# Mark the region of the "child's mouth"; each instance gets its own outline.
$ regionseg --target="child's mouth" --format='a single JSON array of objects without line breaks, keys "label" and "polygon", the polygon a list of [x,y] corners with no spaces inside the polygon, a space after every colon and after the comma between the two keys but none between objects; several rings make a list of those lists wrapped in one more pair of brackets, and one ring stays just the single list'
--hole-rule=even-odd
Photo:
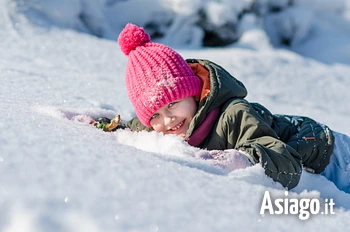
[{"label": "child's mouth", "polygon": [[182,129],[183,124],[184,126],[184,121],[186,120],[184,120],[175,126],[169,129],[169,131],[175,132],[179,130],[181,127]]}]

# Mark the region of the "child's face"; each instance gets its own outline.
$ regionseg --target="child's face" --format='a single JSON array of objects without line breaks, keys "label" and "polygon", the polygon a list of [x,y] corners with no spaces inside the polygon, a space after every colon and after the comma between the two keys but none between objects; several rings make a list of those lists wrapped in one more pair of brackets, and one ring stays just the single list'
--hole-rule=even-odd
[{"label": "child's face", "polygon": [[187,97],[171,103],[164,106],[155,113],[151,118],[150,123],[154,130],[158,132],[162,132],[165,134],[174,134],[180,136],[184,138],[189,127],[191,121],[197,110],[197,105],[194,97]]}]

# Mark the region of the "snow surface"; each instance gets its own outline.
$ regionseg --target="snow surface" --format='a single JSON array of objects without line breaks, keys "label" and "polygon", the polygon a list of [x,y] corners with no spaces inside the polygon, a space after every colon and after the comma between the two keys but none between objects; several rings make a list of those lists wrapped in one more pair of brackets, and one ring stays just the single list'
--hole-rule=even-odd
[{"label": "snow surface", "polygon": [[[34,26],[14,10],[14,2],[2,0],[0,4],[0,164],[0,231],[8,232],[51,231],[232,231],[240,230],[289,231],[347,231],[350,225],[350,195],[340,191],[322,176],[303,173],[300,183],[288,196],[311,198],[333,198],[336,204],[336,215],[313,215],[309,220],[301,221],[297,215],[259,215],[264,191],[269,190],[271,195],[284,197],[284,189],[265,175],[260,165],[228,173],[188,156],[198,149],[189,146],[178,138],[155,133],[122,131],[107,134],[75,119],[75,115],[103,116],[112,117],[118,112],[125,121],[135,116],[127,96],[124,80],[126,60],[115,41],[102,39],[58,27],[44,25],[40,27]],[[347,89],[350,85],[349,20],[345,14],[331,17],[315,13],[319,23],[313,29],[313,35],[304,43],[299,43],[297,53],[286,49],[273,47],[264,31],[257,26],[254,17],[244,19],[246,31],[238,43],[227,48],[177,50],[186,58],[209,58],[224,67],[245,84],[249,91],[248,100],[259,102],[274,112],[309,116],[329,126],[336,131],[350,135],[349,104],[350,93]]]}]

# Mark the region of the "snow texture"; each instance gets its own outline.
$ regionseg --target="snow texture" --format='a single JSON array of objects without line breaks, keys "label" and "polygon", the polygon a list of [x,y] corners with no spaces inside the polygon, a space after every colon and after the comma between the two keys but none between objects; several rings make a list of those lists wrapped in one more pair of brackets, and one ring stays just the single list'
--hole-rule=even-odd
[{"label": "snow texture", "polygon": [[[199,149],[189,146],[176,136],[166,136],[153,132],[118,131],[109,133],[98,130],[88,123],[90,117],[112,117],[119,113],[124,121],[136,116],[126,94],[124,77],[126,58],[115,41],[99,38],[65,28],[55,20],[86,27],[86,24],[98,24],[103,14],[100,6],[102,1],[46,1],[46,5],[33,0],[29,2],[40,8],[41,15],[37,12],[28,17],[18,13],[21,1],[0,0],[0,232],[85,231],[347,231],[350,225],[350,195],[336,189],[333,183],[321,176],[304,172],[299,185],[289,193],[289,197],[319,198],[319,199],[333,198],[336,204],[335,215],[313,215],[306,221],[299,220],[297,215],[259,215],[264,191],[269,190],[271,195],[284,197],[284,188],[264,175],[264,171],[260,165],[227,173],[203,160],[198,160],[191,156]],[[191,49],[177,49],[186,58],[207,58],[219,64],[242,81],[249,90],[248,100],[259,102],[277,114],[308,115],[332,129],[350,136],[350,83],[349,1],[307,1],[311,3],[302,9],[312,11],[310,14],[299,14],[301,11],[290,12],[288,17],[305,17],[306,22],[292,49],[275,48],[254,15],[247,15],[242,22],[244,33],[238,43],[226,48],[198,48],[195,44]],[[145,11],[134,11],[134,21],[142,21],[158,4],[143,4]],[[177,10],[190,14],[193,8],[184,7],[187,1],[172,1],[178,4]],[[136,1],[104,1],[112,7],[118,3],[130,8]],[[91,16],[83,26],[76,20],[82,11]],[[61,11],[59,7],[69,5],[70,11]],[[347,11],[337,6],[347,4]],[[184,28],[190,29],[196,26],[185,25]],[[127,22],[120,19],[120,27]],[[222,1],[223,4],[232,4],[231,1]],[[290,27],[281,21],[281,27]],[[204,1],[191,1],[201,5]],[[157,1],[166,6],[167,1]],[[222,7],[212,8],[225,11]],[[33,24],[36,19],[41,25]],[[98,29],[102,23],[92,28]]]}]

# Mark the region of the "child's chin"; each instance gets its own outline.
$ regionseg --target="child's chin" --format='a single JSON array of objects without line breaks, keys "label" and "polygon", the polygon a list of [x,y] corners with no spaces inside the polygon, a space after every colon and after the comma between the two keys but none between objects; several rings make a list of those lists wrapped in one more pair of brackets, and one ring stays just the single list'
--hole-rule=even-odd
[{"label": "child's chin", "polygon": [[182,133],[180,134],[178,134],[176,135],[182,138],[185,138],[186,135]]}]

